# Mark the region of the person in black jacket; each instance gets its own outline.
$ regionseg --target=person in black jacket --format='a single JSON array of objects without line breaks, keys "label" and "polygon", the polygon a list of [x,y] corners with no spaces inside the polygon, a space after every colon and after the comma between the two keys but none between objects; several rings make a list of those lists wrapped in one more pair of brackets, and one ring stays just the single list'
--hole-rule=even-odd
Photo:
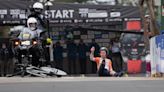
[{"label": "person in black jacket", "polygon": [[9,66],[10,68],[9,64],[12,62],[13,54],[13,53],[10,47],[9,49],[6,45],[6,43],[2,43],[0,50],[0,58],[1,66],[0,71],[1,69],[1,75],[2,77],[7,75],[8,73],[9,75]]},{"label": "person in black jacket", "polygon": [[55,67],[59,69],[63,70],[63,48],[60,43],[59,41],[57,42],[56,43],[54,47],[54,52],[53,52],[55,63],[56,61],[56,66]]},{"label": "person in black jacket", "polygon": [[80,64],[80,66],[81,70],[80,68],[81,72],[79,73],[83,74],[86,74],[86,67],[87,55],[86,54],[88,49],[86,45],[83,41],[84,40],[80,40],[79,44],[78,45],[78,51],[77,49],[78,53],[78,57]]},{"label": "person in black jacket", "polygon": [[117,38],[115,38],[112,43],[112,64],[113,68],[116,72],[120,72],[123,71],[123,62],[120,50],[119,41],[119,39]]},{"label": "person in black jacket", "polygon": [[[69,73],[72,74],[76,74],[76,62],[77,54],[76,56],[77,52],[77,46],[74,42],[73,40],[69,40],[67,44],[67,54],[69,65]],[[72,71],[73,68],[73,73]]]}]

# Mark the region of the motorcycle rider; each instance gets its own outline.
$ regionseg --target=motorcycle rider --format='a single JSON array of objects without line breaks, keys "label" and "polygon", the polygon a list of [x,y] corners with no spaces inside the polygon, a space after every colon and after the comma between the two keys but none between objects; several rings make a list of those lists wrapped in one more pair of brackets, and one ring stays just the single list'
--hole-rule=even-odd
[{"label": "motorcycle rider", "polygon": [[42,30],[37,28],[38,23],[36,19],[37,18],[32,17],[28,18],[27,23],[27,29],[26,27],[24,28],[23,29],[19,35],[18,38],[21,39],[26,39],[22,37],[24,35],[22,34],[29,33],[30,34],[30,38],[26,38],[28,39],[39,38],[40,36],[40,32],[41,34]]},{"label": "motorcycle rider", "polygon": [[[27,20],[27,27],[23,28],[21,32],[18,37],[20,41],[21,40],[38,40],[40,37],[40,33],[43,31],[37,28],[37,23],[38,23],[36,19],[37,18],[31,17]],[[39,51],[40,53],[40,47],[39,49],[37,45],[34,46],[32,46],[29,50],[29,51],[32,56],[32,62],[31,62],[33,66],[37,66],[41,63],[39,61],[40,55]],[[20,64],[21,62],[21,54],[22,54],[19,48],[17,50],[18,54],[18,58]],[[26,37],[23,36],[26,34],[30,35]]]},{"label": "motorcycle rider", "polygon": [[[45,15],[43,11],[45,7],[44,7],[43,3],[39,2],[35,2],[32,6],[30,10],[30,16],[29,14],[28,18],[33,17],[35,17],[36,18],[38,22],[38,26],[36,26],[40,29],[44,30],[44,32],[46,28],[49,29],[47,28],[49,23],[48,20],[48,15]],[[51,54],[50,56],[50,50],[49,52],[51,41],[48,40],[52,40],[51,39],[47,37],[51,37],[50,36],[49,32],[45,32],[44,35],[44,37],[42,36],[44,39],[43,44],[44,52],[46,53],[45,56],[47,62],[45,62],[46,65],[50,65],[51,64],[50,62],[50,58]]]},{"label": "motorcycle rider", "polygon": [[39,2],[35,2],[30,10],[30,16],[29,14],[28,18],[33,17],[37,19],[38,23],[38,28],[43,30],[46,26],[45,22],[46,22],[43,14],[42,13],[44,8],[43,4]]}]

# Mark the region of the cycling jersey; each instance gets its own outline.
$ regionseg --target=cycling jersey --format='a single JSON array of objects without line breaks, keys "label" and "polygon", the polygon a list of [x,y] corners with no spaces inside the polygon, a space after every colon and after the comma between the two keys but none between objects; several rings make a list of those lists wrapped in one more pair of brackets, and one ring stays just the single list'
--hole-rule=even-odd
[{"label": "cycling jersey", "polygon": [[[105,61],[105,69],[106,69],[111,72],[113,71],[112,64],[111,60],[106,58]],[[96,57],[94,61],[95,61],[97,65],[97,69],[99,70],[100,66],[102,63],[102,62],[104,59],[100,57]]]}]

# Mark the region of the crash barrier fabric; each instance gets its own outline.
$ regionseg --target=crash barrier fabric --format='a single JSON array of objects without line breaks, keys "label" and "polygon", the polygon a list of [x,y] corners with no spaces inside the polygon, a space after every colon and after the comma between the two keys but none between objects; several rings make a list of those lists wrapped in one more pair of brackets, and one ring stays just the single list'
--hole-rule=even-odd
[{"label": "crash barrier fabric", "polygon": [[128,72],[129,73],[140,73],[141,71],[141,67],[142,61],[140,60],[128,60],[127,64]]},{"label": "crash barrier fabric", "polygon": [[163,73],[164,73],[164,35],[159,35],[157,36],[156,36],[150,39],[150,48],[151,62],[151,74],[160,73],[158,72]]}]

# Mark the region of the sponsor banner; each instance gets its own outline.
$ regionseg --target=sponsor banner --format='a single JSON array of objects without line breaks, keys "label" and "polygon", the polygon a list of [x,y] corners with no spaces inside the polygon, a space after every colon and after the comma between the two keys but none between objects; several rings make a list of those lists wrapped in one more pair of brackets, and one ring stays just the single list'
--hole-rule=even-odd
[{"label": "sponsor banner", "polygon": [[163,65],[164,61],[164,35],[160,35],[156,37],[156,47],[158,56],[157,61],[157,71],[164,73],[164,65],[163,67],[164,63]]},{"label": "sponsor banner", "polygon": [[156,68],[157,62],[156,62],[158,55],[156,50],[155,41],[155,37],[152,37],[150,40],[150,49],[151,63],[151,74],[154,74],[158,72],[156,70],[158,69]]},{"label": "sponsor banner", "polygon": [[[126,18],[126,20],[139,19],[140,21],[140,16],[139,9],[138,7],[126,6],[121,6],[103,5],[94,5],[76,4],[62,4],[54,3],[53,6],[52,5],[49,9],[51,10],[46,10],[46,6],[43,12],[43,18],[48,19],[49,19],[50,24],[55,25],[53,26],[60,25],[64,25],[75,24],[77,25],[84,24],[88,25],[87,24],[91,23],[91,25],[98,25],[102,24],[106,25],[113,24],[121,24]],[[29,2],[15,1],[11,2],[6,0],[0,3],[0,25],[17,24],[25,24],[27,18],[29,14],[30,16],[30,12],[29,7],[35,2]],[[9,4],[10,2],[10,6]]]},{"label": "sponsor banner", "polygon": [[151,62],[151,70],[152,74],[154,74],[158,72],[164,73],[164,36],[162,35],[161,35],[151,38],[150,43],[150,48]]}]

